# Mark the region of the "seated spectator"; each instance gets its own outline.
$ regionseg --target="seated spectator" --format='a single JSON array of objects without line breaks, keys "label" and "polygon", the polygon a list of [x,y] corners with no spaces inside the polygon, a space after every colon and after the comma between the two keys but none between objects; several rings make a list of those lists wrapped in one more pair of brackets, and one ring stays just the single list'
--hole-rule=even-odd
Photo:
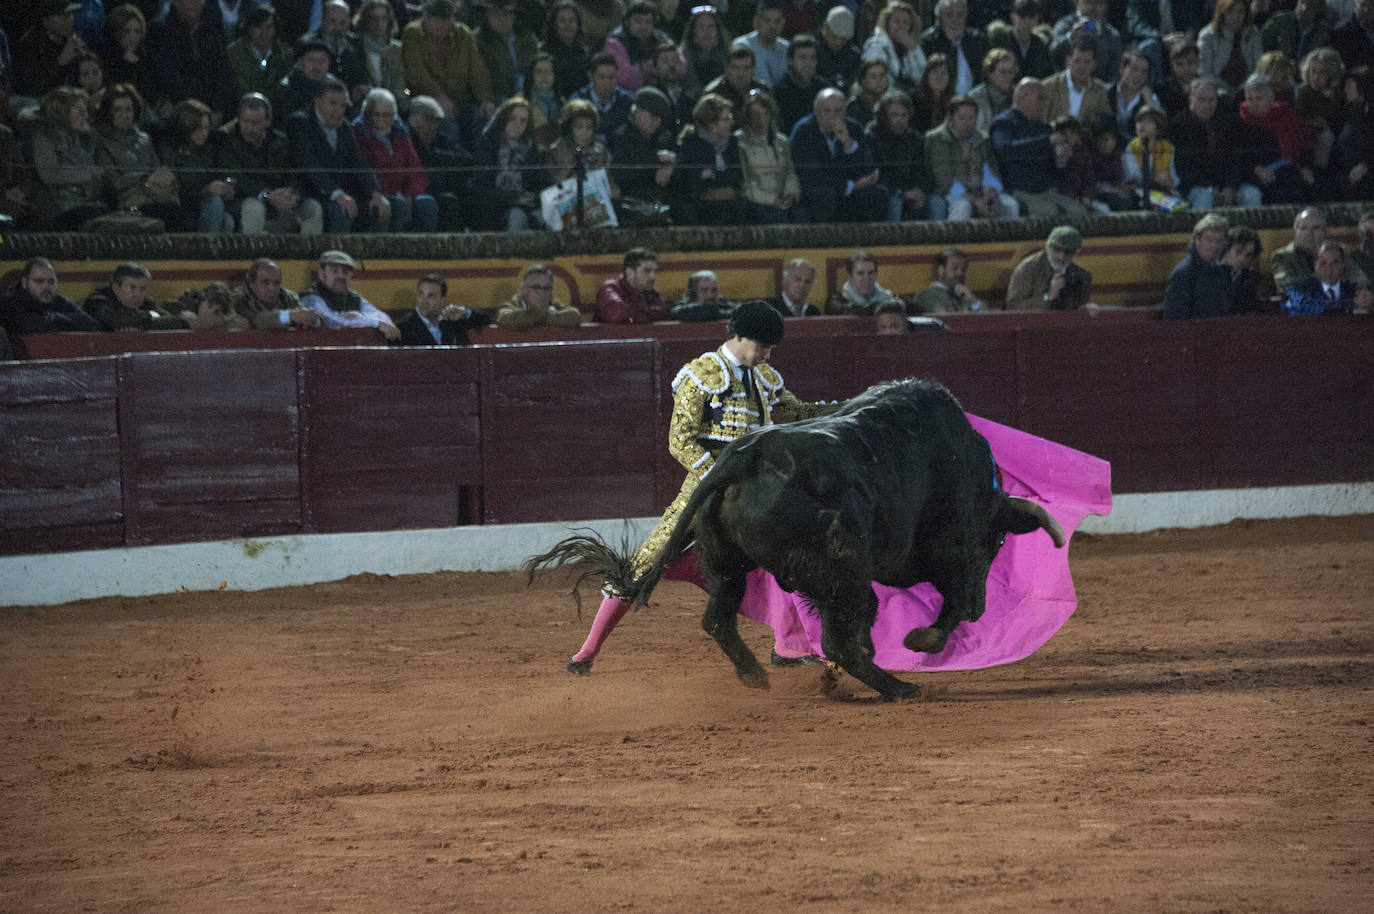
[{"label": "seated spectator", "polygon": [[[1120,32],[1107,19],[1107,0],[1076,0],[1076,12],[1067,14],[1058,19],[1053,28],[1053,38],[1050,44],[1051,56],[1056,60],[1069,57],[1073,44],[1090,38],[1095,44],[1095,66],[1091,73],[1096,79],[1105,84],[1115,79],[1118,73],[1124,45]],[[1068,112],[1082,119],[1083,115],[1077,112]]]},{"label": "seated spectator", "polygon": [[817,74],[818,42],[814,36],[802,33],[791,40],[787,51],[788,65],[786,73],[773,87],[773,96],[779,108],[779,130],[788,135],[798,121],[811,112],[816,94],[822,89],[830,87],[830,83]]},{"label": "seated spectator", "polygon": [[1096,158],[1085,139],[1083,127],[1075,117],[1063,116],[1052,122],[1051,140],[1057,149],[1068,149],[1063,167],[1059,170],[1057,189],[1065,196],[1079,201],[1087,209],[1093,211],[1110,211],[1110,206],[1096,199],[1097,183],[1094,166]]},{"label": "seated spectator", "polygon": [[1266,50],[1278,50],[1291,59],[1301,59],[1313,50],[1331,45],[1333,34],[1328,19],[1328,12],[1325,0],[1298,0],[1293,9],[1275,10],[1261,26],[1262,47]]},{"label": "seated spectator", "polygon": [[75,84],[76,59],[86,48],[84,40],[76,34],[72,5],[64,0],[40,0],[29,15],[33,26],[18,36],[13,48],[14,95],[41,99],[60,86]]},{"label": "seated spectator", "polygon": [[922,49],[920,21],[915,8],[904,0],[894,0],[884,6],[878,16],[877,26],[872,36],[865,42],[861,56],[864,61],[882,60],[886,65],[892,87],[911,94],[920,83],[927,64],[926,55]]},{"label": "seated spectator", "polygon": [[219,165],[234,180],[235,196],[230,206],[231,215],[236,216],[241,234],[292,233],[313,236],[323,233],[323,209],[319,201],[307,196],[305,185],[290,167],[288,144],[284,133],[271,128],[272,112],[270,102],[261,93],[250,93],[239,100],[236,118],[220,128]]},{"label": "seated spectator", "polygon": [[686,291],[682,301],[672,307],[669,314],[669,319],[688,322],[705,322],[728,319],[734,308],[734,304],[719,295],[719,279],[713,270],[698,270],[689,277]]},{"label": "seated spectator", "polygon": [[660,44],[671,43],[671,37],[655,28],[655,5],[645,0],[636,0],[627,7],[623,22],[609,33],[604,44],[604,51],[615,58],[617,66],[617,84],[632,94],[650,82],[653,75],[655,53]]},{"label": "seated spectator", "polygon": [[469,26],[455,20],[455,7],[452,0],[426,0],[421,19],[409,22],[402,31],[402,46],[406,85],[412,95],[425,95],[435,99],[444,112],[445,121],[441,131],[466,148],[471,148],[478,131],[477,124],[491,115],[495,108],[489,77]]},{"label": "seated spectator", "polygon": [[554,276],[552,270],[542,263],[536,263],[526,268],[521,275],[521,291],[497,309],[495,323],[502,328],[514,330],[525,330],[540,326],[577,327],[582,323],[582,314],[577,308],[563,305],[554,299]]},{"label": "seated spectator", "polygon": [[384,88],[391,92],[396,100],[401,114],[406,112],[410,96],[407,90],[402,47],[398,37],[399,29],[395,12],[389,0],[367,0],[358,9],[353,21],[356,43],[362,59],[365,77],[364,88]]},{"label": "seated spectator", "polygon": [[889,74],[886,63],[880,59],[870,59],[861,64],[859,78],[850,86],[850,96],[846,109],[846,116],[865,128],[874,120],[877,101],[891,89]]},{"label": "seated spectator", "polygon": [[1056,189],[1060,152],[1052,144],[1050,125],[1043,120],[1045,89],[1037,79],[1023,79],[1016,88],[1012,107],[994,118],[991,133],[991,144],[998,161],[1006,189],[1020,204],[1022,215],[1079,218],[1087,214],[1081,202],[1065,196]]},{"label": "seated spectator", "polygon": [[290,50],[278,35],[276,11],[269,5],[250,5],[243,11],[240,36],[227,46],[226,57],[237,98],[255,92],[265,95],[274,91],[277,85],[287,78],[294,65],[294,58]]},{"label": "seated spectator", "polygon": [[110,283],[91,292],[83,303],[84,310],[99,323],[103,330],[129,332],[182,329],[187,329],[187,324],[182,318],[165,313],[147,294],[152,272],[138,263],[126,262],[116,267]]},{"label": "seated spectator", "polygon": [[175,300],[168,303],[165,309],[185,321],[189,328],[195,330],[240,331],[250,329],[251,322],[235,310],[232,303],[232,294],[228,285],[222,282],[213,282],[201,289],[187,289]]},{"label": "seated spectator", "polygon": [[1069,48],[1065,69],[1050,76],[1043,83],[1045,97],[1043,118],[1049,122],[1066,115],[1075,117],[1083,124],[1093,123],[1097,117],[1110,112],[1107,84],[1094,76],[1097,57],[1097,43],[1091,36],[1075,40]]},{"label": "seated spectator", "polygon": [[352,14],[348,0],[322,0],[319,28],[303,36],[303,40],[317,42],[325,48],[330,58],[329,72],[347,87],[350,105],[359,103],[366,93],[368,80],[366,67],[356,36],[352,31]]},{"label": "seated spectator", "polygon": [[1276,100],[1292,104],[1294,98],[1294,84],[1297,77],[1296,63],[1278,51],[1262,53],[1252,75],[1266,76],[1270,81]]},{"label": "seated spectator", "polygon": [[1265,203],[1286,202],[1301,202],[1312,199],[1318,184],[1312,158],[1315,140],[1312,130],[1299,122],[1290,104],[1276,100],[1272,84],[1266,76],[1254,75],[1245,81],[1245,99],[1240,106],[1240,117],[1251,129],[1249,135],[1254,150],[1250,154],[1251,160],[1261,163],[1256,170]]},{"label": "seated spectator", "polygon": [[[1155,89],[1161,106],[1170,119],[1170,123],[1175,123],[1180,114],[1189,108],[1191,88],[1198,77],[1199,53],[1196,43],[1190,40],[1180,39],[1169,43],[1169,76]],[[1221,83],[1217,80],[1209,80],[1208,84],[1219,89]],[[1181,138],[1176,136],[1176,142]]]},{"label": "seated spectator", "polygon": [[861,250],[852,252],[846,263],[846,282],[827,299],[825,310],[826,314],[862,314],[871,315],[879,304],[890,301],[903,302],[898,295],[878,284],[877,277],[878,264],[873,254]]},{"label": "seated spectator", "polygon": [[913,126],[922,133],[945,121],[949,105],[954,96],[948,58],[938,53],[930,56],[917,88],[911,93],[914,106],[912,118]]},{"label": "seated spectator", "polygon": [[175,103],[172,116],[172,124],[177,140],[167,159],[167,164],[177,176],[179,196],[183,207],[194,221],[197,231],[209,234],[232,234],[236,225],[228,210],[235,197],[234,180],[226,175],[219,164],[219,146],[224,134],[211,131],[212,111],[205,105],[193,98]]},{"label": "seated spectator", "polygon": [[989,50],[988,38],[978,29],[967,27],[968,7],[966,0],[940,0],[935,4],[934,13],[936,22],[922,33],[921,42],[927,61],[936,53],[944,54],[948,58],[954,94],[967,94],[978,80],[978,68]]},{"label": "seated spectator", "polygon": [[544,227],[540,218],[540,191],[550,183],[544,154],[539,150],[530,133],[531,110],[527,101],[517,94],[502,103],[483,132],[474,153],[474,173],[468,185],[476,212],[475,222],[483,229],[515,233]]},{"label": "seated spectator", "polygon": [[[10,229],[26,227],[30,211],[30,169],[24,161],[20,142],[9,124],[0,122],[0,224]],[[4,109],[7,98],[0,88],[0,120],[4,117]]]},{"label": "seated spectator", "polygon": [[360,150],[376,176],[381,192],[390,203],[390,222],[386,230],[393,232],[407,231],[429,233],[437,231],[439,215],[437,200],[428,193],[428,175],[407,133],[398,128],[396,100],[388,89],[375,88],[370,90],[365,98],[361,115],[353,127]]},{"label": "seated spectator", "polygon": [[282,272],[275,262],[267,258],[258,258],[247,268],[243,285],[233,290],[230,299],[233,309],[256,329],[308,329],[320,325],[320,316],[315,311],[303,306],[297,294],[284,288]]},{"label": "seated spectator", "polygon": [[754,78],[755,67],[754,54],[747,46],[735,45],[728,51],[723,74],[705,86],[703,94],[716,94],[722,96],[731,103],[733,110],[741,110],[750,92],[756,90],[767,92],[770,87]]},{"label": "seated spectator", "polygon": [[1090,141],[1085,146],[1090,159],[1094,185],[1093,198],[1089,208],[1098,211],[1118,212],[1136,209],[1138,202],[1137,196],[1125,182],[1122,142],[1114,122],[1104,118],[1092,127]]},{"label": "seated spectator", "polygon": [[539,52],[531,61],[525,80],[525,96],[531,105],[532,123],[532,133],[541,149],[546,149],[557,140],[565,99],[556,91],[556,74],[552,56],[545,52]]},{"label": "seated spectator", "polygon": [[1135,116],[1141,109],[1148,108],[1162,110],[1160,100],[1149,88],[1149,63],[1147,57],[1138,50],[1128,50],[1122,54],[1120,75],[1117,81],[1108,88],[1106,101],[1108,111],[1113,114],[1119,131],[1126,142],[1136,135]]},{"label": "seated spectator", "polygon": [[401,334],[388,315],[349,287],[356,268],[353,258],[341,250],[331,249],[323,252],[319,259],[319,269],[314,284],[300,296],[301,305],[313,311],[319,316],[321,325],[328,329],[372,327],[378,329],[389,342],[400,340]]},{"label": "seated spectator", "polygon": [[296,43],[294,67],[279,81],[270,97],[279,122],[284,125],[292,114],[299,111],[309,111],[313,107],[315,98],[329,75],[330,56],[328,48],[322,43],[312,39],[302,39]]},{"label": "seated spectator", "polygon": [[151,68],[146,56],[145,44],[147,35],[147,23],[141,10],[134,3],[124,3],[111,9],[106,20],[107,39],[104,44],[102,61],[107,83],[112,86],[123,83],[134,86],[141,97],[147,98],[153,86]]},{"label": "seated spectator", "polygon": [[720,77],[724,71],[726,53],[730,40],[714,6],[703,6],[692,9],[681,42],[681,48],[685,59],[684,86],[689,94],[699,96],[707,84]]},{"label": "seated spectator", "polygon": [[1229,225],[1224,217],[1214,213],[1203,216],[1194,226],[1187,256],[1174,267],[1165,286],[1164,305],[1164,318],[1169,320],[1227,316],[1233,312],[1234,302],[1230,268],[1220,262],[1226,247]]},{"label": "seated spectator", "polygon": [[816,276],[816,269],[811,263],[803,258],[794,258],[787,263],[783,270],[779,295],[765,301],[786,318],[817,316],[821,314],[821,310],[808,302]]},{"label": "seated spectator", "polygon": [[1333,241],[1323,241],[1314,260],[1314,274],[1289,284],[1285,289],[1284,313],[1292,315],[1368,313],[1374,304],[1374,295],[1368,287],[1357,285],[1345,277],[1345,252],[1341,245]]},{"label": "seated spectator", "polygon": [[473,34],[476,47],[487,72],[493,100],[497,105],[521,91],[522,75],[539,49],[537,37],[531,32],[515,29],[515,0],[485,0],[478,25]]},{"label": "seated spectator", "polygon": [[[1325,215],[1320,209],[1309,207],[1302,210],[1296,215],[1293,225],[1294,238],[1291,242],[1275,250],[1270,257],[1269,267],[1273,290],[1281,296],[1289,286],[1299,284],[1314,274],[1316,254],[1326,240],[1327,223]],[[1353,261],[1342,258],[1346,272],[1345,278],[1357,287],[1368,284],[1368,276]]]},{"label": "seated spectator", "polygon": [[1360,65],[1346,74],[1344,85],[1347,113],[1346,123],[1336,140],[1331,163],[1334,176],[1335,193],[1343,200],[1366,200],[1374,197],[1374,87],[1370,65]]},{"label": "seated spectator", "polygon": [[591,56],[582,28],[582,13],[576,0],[559,0],[549,6],[540,43],[543,51],[551,55],[554,63],[556,95],[565,100],[585,84]]},{"label": "seated spectator", "polygon": [[664,121],[671,116],[670,103],[660,90],[646,86],[636,94],[629,120],[613,133],[610,140],[611,178],[620,193],[617,213],[623,224],[628,224],[627,217],[643,212],[667,209],[674,200],[673,189],[677,155],[671,134],[664,130]]},{"label": "seated spectator", "polygon": [[1127,186],[1137,188],[1140,194],[1140,208],[1150,209],[1153,192],[1158,191],[1170,195],[1178,194],[1179,178],[1175,167],[1173,144],[1162,136],[1167,128],[1163,113],[1154,108],[1141,108],[1135,116],[1135,138],[1128,144],[1122,159],[1124,180]]},{"label": "seated spectator", "polygon": [[1247,226],[1232,226],[1227,234],[1225,251],[1220,262],[1228,269],[1231,286],[1231,313],[1251,313],[1270,310],[1267,303],[1259,299],[1262,278],[1257,268],[1262,247],[1258,232]]},{"label": "seated spectator", "polygon": [[983,80],[968,93],[977,107],[977,128],[985,133],[990,126],[992,118],[1011,107],[1013,88],[1019,75],[1016,55],[1004,47],[994,47],[985,57],[982,68]]},{"label": "seated spectator", "polygon": [[893,301],[889,301],[879,304],[874,310],[875,330],[878,335],[904,335],[910,332],[910,326],[908,322],[905,307],[901,302]]},{"label": "seated spectator", "polygon": [[320,203],[324,211],[326,232],[337,234],[358,231],[385,231],[390,224],[390,203],[381,190],[380,184],[359,148],[354,132],[345,121],[348,102],[345,84],[327,74],[321,82],[311,110],[294,112],[287,120],[287,133],[293,161],[304,181],[308,194]]},{"label": "seated spectator", "polygon": [[1081,246],[1082,236],[1073,226],[1060,225],[1050,232],[1044,249],[1023,259],[1012,272],[1007,292],[1005,310],[1072,310],[1084,307],[1096,307],[1091,304],[1092,274],[1072,261]]},{"label": "seated spectator", "polygon": [[748,208],[747,219],[751,224],[780,224],[805,221],[804,214],[794,211],[801,194],[799,180],[792,160],[790,140],[779,131],[777,103],[765,93],[750,94],[743,113],[743,126],[734,133],[738,144],[743,177],[744,197]]},{"label": "seated spectator", "polygon": [[73,302],[58,293],[58,278],[52,262],[46,258],[34,257],[24,264],[17,287],[0,299],[0,327],[12,341],[29,334],[56,332],[101,331],[101,326],[92,316],[78,309]]},{"label": "seated spectator", "polygon": [[637,247],[629,250],[624,256],[622,275],[618,278],[609,279],[602,283],[597,293],[595,317],[596,322],[612,324],[645,323],[667,319],[668,307],[654,287],[658,265],[657,254],[649,249]]},{"label": "seated spectator", "polygon": [[817,72],[819,76],[837,90],[845,93],[858,77],[861,61],[860,49],[854,44],[855,24],[853,12],[847,7],[838,5],[829,10],[818,34]]},{"label": "seated spectator", "polygon": [[927,195],[932,185],[926,164],[922,132],[912,129],[913,103],[906,93],[894,89],[883,96],[877,107],[877,115],[866,131],[880,169],[880,184],[891,192],[888,221],[927,219]]},{"label": "seated spectator", "polygon": [[598,116],[595,106],[585,100],[574,99],[564,106],[559,124],[559,139],[549,148],[547,156],[552,184],[558,184],[575,174],[580,159],[584,175],[588,171],[610,168],[612,160],[606,145],[598,136]]},{"label": "seated spectator", "polygon": [[1199,51],[1199,75],[1218,80],[1233,89],[1239,89],[1254,70],[1262,51],[1262,43],[1258,28],[1252,22],[1248,0],[1217,0],[1211,22],[1200,31],[1197,40]]},{"label": "seated spectator", "polygon": [[1344,126],[1347,106],[1344,90],[1344,66],[1338,54],[1328,46],[1313,51],[1303,58],[1300,70],[1302,81],[1294,91],[1294,111],[1300,122],[1312,129],[1317,137],[1316,161],[1319,168],[1325,168],[1335,138]]},{"label": "seated spectator", "polygon": [[1191,86],[1187,110],[1178,117],[1171,132],[1175,145],[1176,167],[1179,177],[1180,191],[1187,196],[1190,207],[1196,210],[1208,210],[1215,206],[1239,206],[1253,208],[1260,206],[1262,199],[1257,177],[1252,178],[1243,154],[1244,141],[1240,127],[1234,116],[1219,108],[1218,84],[1211,80],[1199,77]]},{"label": "seated spectator", "polygon": [[961,221],[975,218],[1017,218],[1019,206],[1014,198],[1003,192],[991,145],[986,135],[976,127],[977,107],[970,96],[957,96],[952,100],[947,121],[925,134],[924,147],[933,191],[928,201],[931,218]]},{"label": "seated spectator", "polygon": [[1367,65],[1369,61],[1374,60],[1374,0],[1357,0],[1351,19],[1333,33],[1331,43],[1348,65]]},{"label": "seated spectator", "polygon": [[1360,215],[1358,225],[1360,245],[1351,251],[1349,257],[1351,273],[1356,275],[1363,274],[1367,279],[1374,278],[1374,207],[1366,207]]},{"label": "seated spectator", "polygon": [[426,169],[429,191],[438,203],[440,229],[447,232],[460,231],[471,226],[470,210],[460,202],[466,195],[465,187],[473,162],[472,155],[439,130],[444,115],[441,106],[430,96],[414,96],[411,100],[408,122],[411,138],[419,159]]},{"label": "seated spectator", "polygon": [[1044,80],[1056,70],[1048,46],[1039,29],[1043,14],[1042,5],[1036,0],[1015,0],[1010,9],[1009,23],[995,22],[988,26],[988,39],[992,47],[1007,49],[1013,53],[1020,75]]},{"label": "seated spectator", "polygon": [[100,58],[92,52],[84,51],[76,58],[76,80],[73,84],[84,91],[87,96],[89,110],[94,110],[98,108],[106,87],[105,77]]},{"label": "seated spectator", "polygon": [[755,64],[753,79],[767,88],[778,82],[786,71],[789,42],[781,36],[785,23],[782,0],[762,0],[754,6],[753,31],[745,33],[734,40],[731,47],[746,47],[753,53]]},{"label": "seated spectator", "polygon": [[94,162],[103,169],[102,180],[119,210],[134,210],[162,220],[169,231],[193,231],[197,225],[193,217],[182,208],[177,175],[161,163],[150,135],[138,127],[144,111],[143,100],[132,84],[113,85],[106,93],[96,117],[94,132]]},{"label": "seated spectator", "polygon": [[843,94],[837,89],[826,89],[818,93],[812,113],[798,122],[791,136],[793,160],[801,182],[802,200],[812,222],[860,222],[879,221],[887,217],[889,193],[878,184],[880,174],[871,148],[858,123],[845,117]]},{"label": "seated spectator", "polygon": [[690,93],[683,87],[682,80],[684,63],[681,54],[676,45],[670,42],[665,42],[659,46],[655,53],[653,74],[649,84],[664,94],[669,100],[672,106],[672,122],[671,127],[675,133],[691,120],[691,111],[697,96]]},{"label": "seated spectator", "polygon": [[918,294],[914,303],[916,314],[933,314],[982,311],[986,307],[966,283],[968,256],[957,247],[947,247],[936,257],[936,280]]},{"label": "seated spectator", "polygon": [[492,321],[488,312],[446,302],[448,287],[446,279],[440,273],[427,273],[417,281],[415,309],[405,316],[398,326],[400,340],[391,340],[403,346],[460,346],[469,344],[468,330],[485,326]]},{"label": "seated spectator", "polygon": [[738,141],[734,135],[734,118],[731,103],[722,96],[707,92],[693,109],[694,129],[683,134],[679,147],[678,160],[684,195],[683,206],[684,222],[706,225],[733,226],[747,222],[747,210],[743,196],[743,174]]},{"label": "seated spectator", "polygon": [[108,212],[100,191],[103,170],[94,160],[94,139],[90,129],[84,91],[74,87],[60,86],[43,97],[39,121],[34,130],[32,152],[36,183],[33,203],[36,226],[64,231],[77,231],[87,220]]},{"label": "seated spectator", "polygon": [[212,127],[221,124],[232,109],[235,99],[222,31],[211,17],[203,0],[171,0],[170,8],[151,27],[148,40],[148,59],[152,68],[153,98],[149,100],[162,111],[179,101],[194,99],[201,101],[212,111]]},{"label": "seated spectator", "polygon": [[592,103],[598,112],[600,135],[603,140],[612,135],[628,118],[636,97],[617,84],[618,67],[614,57],[604,52],[593,56],[588,75],[589,82],[571,95],[571,99],[581,99]]}]

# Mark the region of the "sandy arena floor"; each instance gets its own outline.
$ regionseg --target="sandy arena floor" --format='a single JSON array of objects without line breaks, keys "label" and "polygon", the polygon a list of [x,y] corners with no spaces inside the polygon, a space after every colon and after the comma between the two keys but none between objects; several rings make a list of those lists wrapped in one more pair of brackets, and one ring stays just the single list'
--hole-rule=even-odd
[{"label": "sandy arena floor", "polygon": [[[0,911],[524,911],[1371,911],[1374,878],[1374,517],[1254,523],[1151,535],[1074,539],[1080,610],[1033,658],[1003,668],[913,676],[927,688],[926,701],[890,706],[850,678],[827,693],[817,667],[773,671],[771,691],[747,691],[697,624],[703,595],[687,584],[665,584],[653,609],[628,618],[586,680],[562,670],[586,630],[560,586],[527,591],[515,575],[370,576],[308,588],[90,601],[58,608],[0,610],[3,758],[0,776]],[[771,641],[765,628],[745,622],[745,637],[764,656]]]}]

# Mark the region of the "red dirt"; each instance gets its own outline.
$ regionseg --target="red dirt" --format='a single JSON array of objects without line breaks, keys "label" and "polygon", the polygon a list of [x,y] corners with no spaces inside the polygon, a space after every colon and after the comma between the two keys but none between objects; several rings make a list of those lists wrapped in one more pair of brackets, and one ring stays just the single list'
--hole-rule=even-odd
[{"label": "red dirt", "polygon": [[[926,701],[890,706],[850,678],[829,694],[816,667],[773,671],[771,691],[746,690],[697,625],[703,596],[688,584],[665,584],[654,607],[622,624],[589,679],[569,677],[562,668],[586,630],[559,586],[526,591],[520,578],[499,573],[360,578],[307,588],[88,601],[63,607],[0,610],[4,756],[0,784],[0,911],[726,911],[951,909],[977,911],[1369,911],[1374,891],[1374,517],[1254,523],[1135,536],[1074,539],[1080,610],[1036,656],[1009,666],[973,672],[910,674],[927,688]],[[771,642],[763,627],[745,622],[748,641],[763,655]]]}]

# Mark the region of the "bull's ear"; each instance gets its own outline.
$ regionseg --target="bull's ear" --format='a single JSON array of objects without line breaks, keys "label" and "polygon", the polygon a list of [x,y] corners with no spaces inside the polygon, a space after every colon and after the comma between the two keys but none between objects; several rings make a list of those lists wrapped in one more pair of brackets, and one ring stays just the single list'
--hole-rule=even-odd
[{"label": "bull's ear", "polygon": [[1012,496],[1007,496],[999,513],[998,522],[1006,531],[1015,534],[1025,534],[1042,527],[1049,534],[1056,548],[1062,548],[1067,541],[1062,528],[1052,515],[1041,505],[1028,499]]}]

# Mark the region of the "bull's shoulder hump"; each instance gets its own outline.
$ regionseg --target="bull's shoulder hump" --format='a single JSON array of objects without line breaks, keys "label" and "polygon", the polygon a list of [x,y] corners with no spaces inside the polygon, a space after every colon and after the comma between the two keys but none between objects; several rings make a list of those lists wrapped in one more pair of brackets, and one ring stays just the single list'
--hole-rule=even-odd
[{"label": "bull's shoulder hump", "polygon": [[729,390],[731,374],[723,358],[716,352],[708,352],[684,365],[674,378],[671,386],[674,392],[678,391],[685,382],[709,393],[718,394]]}]

